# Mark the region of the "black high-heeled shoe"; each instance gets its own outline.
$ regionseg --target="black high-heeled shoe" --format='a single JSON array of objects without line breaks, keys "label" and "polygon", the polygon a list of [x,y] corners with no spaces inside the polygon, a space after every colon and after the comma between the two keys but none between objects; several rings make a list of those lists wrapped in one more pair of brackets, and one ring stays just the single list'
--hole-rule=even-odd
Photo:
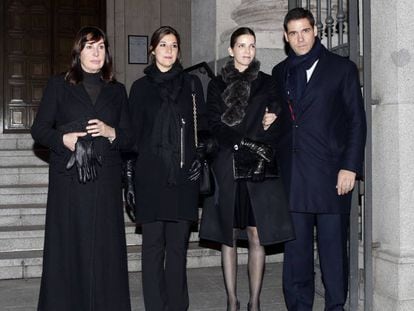
[{"label": "black high-heeled shoe", "polygon": [[[252,306],[251,305],[249,302],[247,305],[247,311],[251,311]],[[258,307],[257,311],[261,311],[260,307],[260,303],[258,303]]]},{"label": "black high-heeled shoe", "polygon": [[[239,311],[240,309],[240,302],[238,299],[236,302],[236,310]],[[229,302],[227,302],[227,309],[225,310],[230,311],[231,311],[231,308]]]}]

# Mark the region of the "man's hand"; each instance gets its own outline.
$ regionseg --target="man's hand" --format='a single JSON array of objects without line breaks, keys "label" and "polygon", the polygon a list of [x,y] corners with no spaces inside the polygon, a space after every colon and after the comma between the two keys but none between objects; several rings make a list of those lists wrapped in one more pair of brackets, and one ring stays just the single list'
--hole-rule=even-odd
[{"label": "man's hand", "polygon": [[263,129],[266,131],[273,123],[277,119],[277,115],[274,113],[269,113],[267,106],[265,112],[265,113],[262,120]]},{"label": "man's hand", "polygon": [[336,189],[337,187],[337,194],[340,195],[344,195],[352,191],[355,185],[356,173],[348,170],[342,169],[341,169],[338,174]]}]

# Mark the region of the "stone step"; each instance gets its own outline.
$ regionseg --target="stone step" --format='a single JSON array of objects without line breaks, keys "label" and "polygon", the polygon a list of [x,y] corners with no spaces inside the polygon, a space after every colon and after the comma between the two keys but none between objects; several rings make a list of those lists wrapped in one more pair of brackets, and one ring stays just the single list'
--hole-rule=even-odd
[{"label": "stone step", "polygon": [[[40,277],[42,269],[42,261],[43,251],[20,251],[18,252],[8,252],[0,253],[0,279],[15,279]],[[196,268],[218,266],[221,264],[220,252],[212,249],[199,247],[198,242],[193,242],[189,244],[189,249],[187,255],[187,268]],[[129,272],[136,272],[141,271],[141,247],[137,246],[128,246],[128,266]],[[238,259],[239,264],[247,264],[247,253],[246,249],[239,248],[238,250],[239,254]],[[282,254],[277,254],[266,256],[266,262],[282,262],[283,259]]]},{"label": "stone step", "polygon": [[0,134],[0,150],[7,149],[32,149],[34,144],[34,142],[30,134]]},{"label": "stone step", "polygon": [[[16,226],[14,227],[20,226],[41,225],[45,225],[46,209],[46,204],[11,204],[1,205],[0,203],[0,227],[7,226]],[[126,224],[130,226],[131,222],[124,210],[124,220]],[[203,210],[199,209],[199,217],[201,217],[201,211]]]},{"label": "stone step", "polygon": [[0,186],[15,185],[43,184],[48,184],[48,166],[46,165],[44,166],[0,166]]},{"label": "stone step", "polygon": [[46,209],[44,204],[14,204],[12,205],[0,205],[0,227],[9,226],[25,226],[40,225],[44,225],[45,221],[45,217]]},{"label": "stone step", "polygon": [[0,149],[0,166],[3,167],[31,166],[43,166],[47,165],[48,154],[48,150],[43,149],[35,150],[27,150],[5,149]]},{"label": "stone step", "polygon": [[19,204],[45,204],[47,199],[47,185],[43,184],[32,184],[30,185],[20,185],[0,186],[0,205]]},{"label": "stone step", "polygon": [[[30,226],[19,226],[15,227],[9,226],[0,227],[0,252],[24,251],[35,250],[42,250],[44,243],[44,225],[32,225]],[[139,234],[135,234],[135,225],[131,223],[127,223],[125,228],[127,245],[142,245],[142,235]],[[198,241],[198,232],[191,232],[190,239],[191,242]]]}]

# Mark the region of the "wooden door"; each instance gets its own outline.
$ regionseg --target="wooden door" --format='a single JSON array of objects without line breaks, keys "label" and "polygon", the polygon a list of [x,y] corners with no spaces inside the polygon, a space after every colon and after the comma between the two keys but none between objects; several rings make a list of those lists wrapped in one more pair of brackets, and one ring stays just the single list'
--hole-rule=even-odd
[{"label": "wooden door", "polygon": [[3,75],[0,81],[2,85],[0,97],[2,104],[3,116],[2,121],[3,132],[27,132],[30,128],[37,111],[42,95],[43,90],[50,75],[66,71],[70,60],[70,52],[74,36],[81,26],[88,25],[95,25],[105,28],[105,0],[8,0],[2,2],[0,15],[4,17],[0,24],[1,51],[0,58]]}]

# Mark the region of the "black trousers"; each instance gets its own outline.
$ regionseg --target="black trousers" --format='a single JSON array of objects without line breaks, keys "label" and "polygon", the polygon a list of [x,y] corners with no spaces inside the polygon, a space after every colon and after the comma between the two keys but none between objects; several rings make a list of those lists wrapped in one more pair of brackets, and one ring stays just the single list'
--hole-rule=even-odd
[{"label": "black trousers", "polygon": [[291,213],[293,224],[295,229],[296,239],[285,243],[284,263],[283,272],[283,288],[286,305],[289,311],[312,311],[315,290],[314,281],[314,228],[316,225],[317,233],[317,241],[322,279],[325,289],[325,310],[330,311],[334,311],[342,310],[347,298],[348,282],[348,266],[347,245],[349,214],[322,214],[300,213]]},{"label": "black trousers", "polygon": [[183,221],[176,222],[168,221],[157,221],[142,225],[142,279],[144,302],[146,311],[184,311],[188,309],[189,303],[186,269],[186,260],[191,222]]}]

